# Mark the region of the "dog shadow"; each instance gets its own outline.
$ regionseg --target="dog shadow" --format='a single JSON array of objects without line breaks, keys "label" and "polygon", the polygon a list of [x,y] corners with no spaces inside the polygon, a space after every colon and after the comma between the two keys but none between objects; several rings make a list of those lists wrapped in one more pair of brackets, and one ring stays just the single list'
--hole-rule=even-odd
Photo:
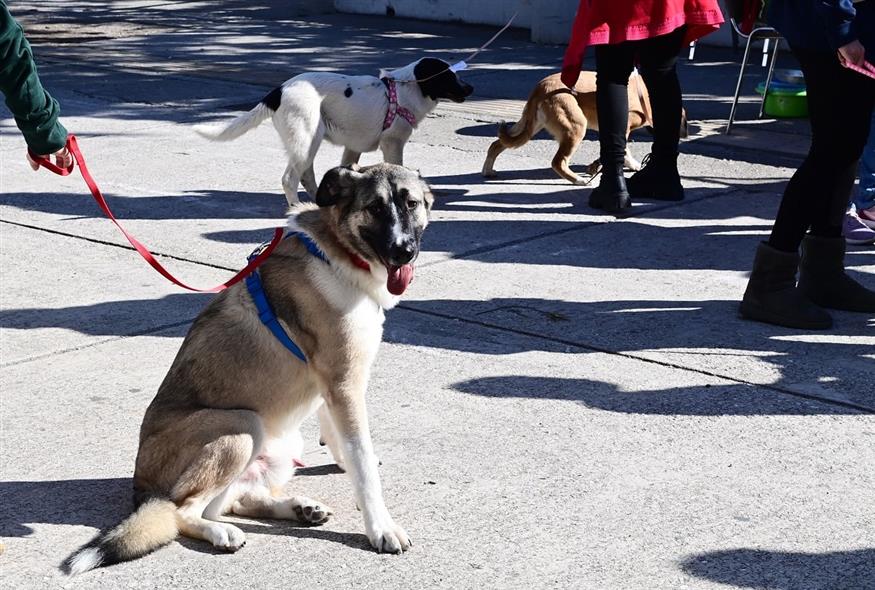
[{"label": "dog shadow", "polygon": [[133,508],[132,478],[104,478],[100,479],[81,479],[50,481],[0,481],[0,537],[25,537],[34,533],[33,524],[72,525],[85,526],[103,530],[115,525],[128,515]]},{"label": "dog shadow", "polygon": [[[437,191],[448,190],[439,188],[443,185],[455,186],[460,185],[471,185],[482,184],[486,185],[517,184],[531,184],[531,181],[556,181],[550,184],[572,187],[578,186],[559,176],[548,164],[543,167],[527,169],[518,168],[496,169],[496,177],[485,177],[479,172],[468,173],[439,176],[429,176],[426,181],[437,187]],[[571,169],[586,179],[589,179],[588,165],[582,164],[572,164]],[[530,181],[528,182],[508,182],[510,181]]]},{"label": "dog shadow", "polygon": [[679,565],[684,572],[698,578],[737,588],[753,588],[771,590],[791,590],[801,588],[872,588],[875,580],[875,548],[868,547],[854,550],[817,553],[810,553],[743,548],[716,551],[688,557]]},{"label": "dog shadow", "polygon": [[[473,137],[485,137],[497,139],[498,130],[500,125],[499,123],[484,123],[486,124],[472,125],[456,129],[455,132],[458,135]],[[541,130],[530,139],[533,140],[551,140],[553,139],[549,132],[545,130]],[[517,122],[515,120],[509,120],[505,123],[510,126]]]},{"label": "dog shadow", "polygon": [[342,474],[345,472],[335,463],[330,463],[328,464],[295,468],[295,477],[302,476],[317,476]]},{"label": "dog shadow", "polygon": [[[233,520],[233,524],[248,534],[262,534],[327,541],[344,545],[351,548],[369,552],[374,551],[367,536],[361,533],[348,533],[329,530],[320,525],[309,525],[292,521],[261,518],[256,519],[247,517],[247,521]],[[203,544],[209,551],[217,551],[215,548],[203,542],[180,537],[179,542],[185,546],[194,549],[201,549]]]}]

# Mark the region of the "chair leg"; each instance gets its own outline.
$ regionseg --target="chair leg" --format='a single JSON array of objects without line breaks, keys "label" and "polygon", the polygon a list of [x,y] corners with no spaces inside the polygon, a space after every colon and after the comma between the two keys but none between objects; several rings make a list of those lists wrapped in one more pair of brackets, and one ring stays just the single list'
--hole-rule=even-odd
[{"label": "chair leg", "polygon": [[749,57],[750,49],[754,36],[752,33],[747,39],[745,50],[740,70],[733,101],[725,134],[729,135],[734,121],[740,94],[746,65]]},{"label": "chair leg", "polygon": [[780,39],[775,39],[774,48],[773,48],[768,70],[767,77],[761,102],[758,115],[758,118],[763,118],[764,106],[773,77],[775,65],[779,49]]}]

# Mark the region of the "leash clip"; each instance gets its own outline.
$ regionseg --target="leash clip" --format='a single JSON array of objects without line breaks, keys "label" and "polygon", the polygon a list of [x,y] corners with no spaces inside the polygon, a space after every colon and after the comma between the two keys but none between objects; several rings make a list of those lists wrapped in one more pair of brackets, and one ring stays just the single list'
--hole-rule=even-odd
[{"label": "leash clip", "polygon": [[274,244],[274,240],[264,242],[255,248],[252,252],[247,258],[247,262],[250,262],[262,255],[266,250]]}]

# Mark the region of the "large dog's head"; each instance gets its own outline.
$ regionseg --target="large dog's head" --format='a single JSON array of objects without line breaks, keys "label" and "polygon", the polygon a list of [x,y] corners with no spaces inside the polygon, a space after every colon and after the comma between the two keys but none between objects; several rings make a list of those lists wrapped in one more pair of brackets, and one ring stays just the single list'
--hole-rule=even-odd
[{"label": "large dog's head", "polygon": [[448,99],[458,103],[463,102],[473,91],[473,87],[460,79],[456,73],[450,70],[450,64],[437,58],[426,57],[418,61],[414,67],[414,74],[423,95],[433,100]]},{"label": "large dog's head", "polygon": [[418,173],[397,165],[380,164],[360,168],[356,165],[336,167],[326,173],[317,191],[316,202],[320,207],[331,207],[334,230],[342,242],[367,261],[385,266],[388,275],[386,288],[394,295],[402,294],[411,280],[413,272],[411,264],[419,254],[421,237],[428,223],[428,216],[433,203],[433,196],[427,184]]}]

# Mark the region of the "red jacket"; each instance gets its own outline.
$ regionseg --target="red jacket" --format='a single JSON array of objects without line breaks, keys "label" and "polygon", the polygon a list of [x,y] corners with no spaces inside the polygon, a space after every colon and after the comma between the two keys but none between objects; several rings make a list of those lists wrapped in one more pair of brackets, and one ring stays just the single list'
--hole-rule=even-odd
[{"label": "red jacket", "polygon": [[684,25],[688,26],[684,43],[688,43],[716,30],[724,20],[717,0],[581,0],[573,26],[571,38],[565,54],[562,72],[562,81],[571,88],[578,78],[586,48],[590,45],[615,44],[627,41],[640,40],[667,34]]}]

